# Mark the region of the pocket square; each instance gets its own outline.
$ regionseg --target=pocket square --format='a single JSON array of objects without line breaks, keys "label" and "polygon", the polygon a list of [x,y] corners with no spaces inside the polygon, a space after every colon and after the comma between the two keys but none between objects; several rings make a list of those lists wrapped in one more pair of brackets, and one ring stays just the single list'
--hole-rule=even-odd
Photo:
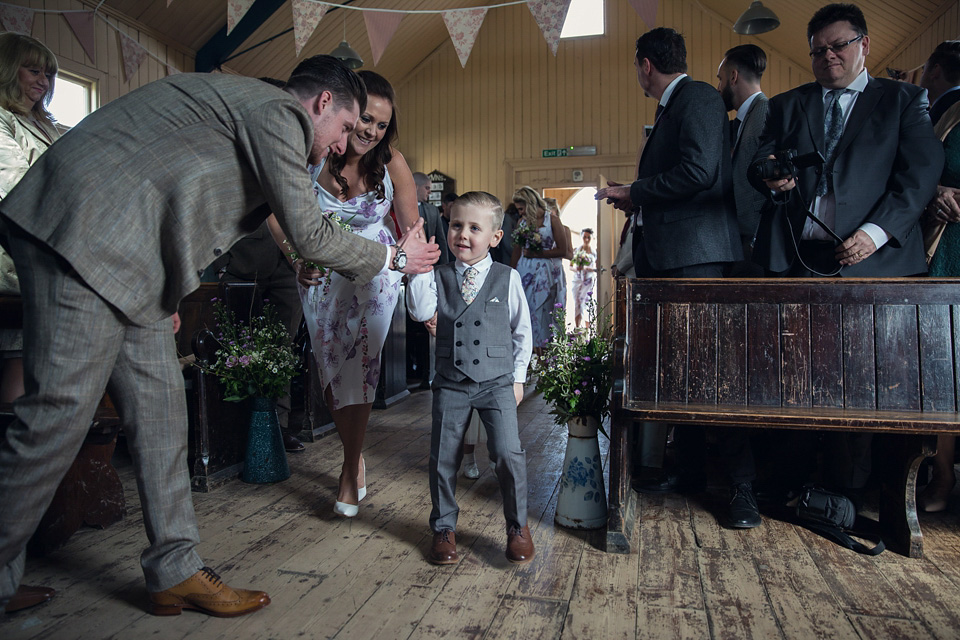
[{"label": "pocket square", "polygon": [[489,302],[494,303],[498,303],[501,301],[497,298],[499,297],[495,297],[488,301]]}]

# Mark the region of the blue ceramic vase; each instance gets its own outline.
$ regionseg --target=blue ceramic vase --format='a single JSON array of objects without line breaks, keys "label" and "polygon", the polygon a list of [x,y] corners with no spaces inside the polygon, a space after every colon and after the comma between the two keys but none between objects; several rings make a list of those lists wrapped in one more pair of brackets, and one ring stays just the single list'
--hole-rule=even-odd
[{"label": "blue ceramic vase", "polygon": [[607,507],[601,455],[599,447],[598,436],[599,421],[592,416],[572,418],[568,423],[569,432],[555,516],[555,523],[564,527],[576,529],[595,529],[605,527],[607,520]]},{"label": "blue ceramic vase", "polygon": [[275,399],[254,397],[250,401],[251,410],[246,453],[242,480],[249,483],[273,483],[287,479],[291,475],[286,456],[279,424]]}]

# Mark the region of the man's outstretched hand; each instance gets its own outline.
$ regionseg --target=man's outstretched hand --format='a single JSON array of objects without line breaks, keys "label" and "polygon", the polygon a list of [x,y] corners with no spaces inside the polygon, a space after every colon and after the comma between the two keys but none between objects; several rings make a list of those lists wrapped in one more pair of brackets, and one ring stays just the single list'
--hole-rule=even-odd
[{"label": "man's outstretched hand", "polygon": [[403,249],[407,257],[407,264],[401,271],[408,274],[426,273],[432,271],[432,266],[440,259],[440,249],[434,238],[430,238],[429,242],[423,242],[423,228],[424,220],[420,217],[413,227],[408,228],[397,246]]}]

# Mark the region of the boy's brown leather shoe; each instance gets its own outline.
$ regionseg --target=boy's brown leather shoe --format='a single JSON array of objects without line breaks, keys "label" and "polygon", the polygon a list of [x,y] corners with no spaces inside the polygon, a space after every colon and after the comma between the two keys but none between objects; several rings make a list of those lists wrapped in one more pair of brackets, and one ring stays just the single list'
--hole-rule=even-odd
[{"label": "boy's brown leather shoe", "polygon": [[211,568],[205,567],[189,578],[172,588],[159,592],[150,593],[150,613],[160,616],[169,615],[179,615],[183,609],[192,609],[217,617],[234,617],[244,615],[260,609],[270,604],[270,598],[265,592],[230,588]]},{"label": "boy's brown leather shoe", "polygon": [[535,551],[531,536],[527,525],[520,528],[511,525],[508,531],[508,535],[506,551],[506,557],[511,563],[518,564],[525,564],[531,561],[535,555]]},{"label": "boy's brown leather shoe", "polygon": [[450,565],[459,563],[459,558],[456,549],[455,532],[451,530],[444,530],[434,533],[432,546],[427,558],[430,563],[438,565]]}]

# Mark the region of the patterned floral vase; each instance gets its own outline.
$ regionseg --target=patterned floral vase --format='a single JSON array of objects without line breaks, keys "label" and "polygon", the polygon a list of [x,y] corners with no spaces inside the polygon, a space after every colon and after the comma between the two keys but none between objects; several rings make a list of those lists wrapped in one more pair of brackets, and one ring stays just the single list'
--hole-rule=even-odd
[{"label": "patterned floral vase", "polygon": [[289,478],[291,474],[287,460],[277,415],[275,399],[255,397],[250,399],[251,411],[246,452],[242,478],[244,482],[261,484],[278,482]]},{"label": "patterned floral vase", "polygon": [[569,528],[582,529],[595,529],[605,527],[607,520],[607,504],[605,491],[601,457],[598,440],[598,420],[593,417],[579,417],[568,422],[569,433],[555,517],[556,524]]}]

